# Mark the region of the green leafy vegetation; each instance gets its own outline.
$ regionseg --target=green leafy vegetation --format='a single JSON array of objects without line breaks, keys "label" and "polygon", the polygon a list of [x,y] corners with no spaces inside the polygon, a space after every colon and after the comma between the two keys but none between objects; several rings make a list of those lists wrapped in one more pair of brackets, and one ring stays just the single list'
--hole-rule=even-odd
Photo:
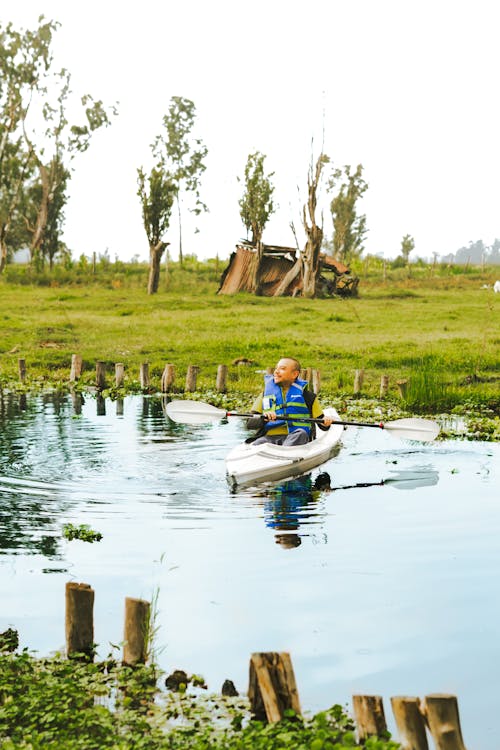
[{"label": "green leafy vegetation", "polygon": [[93,543],[102,539],[102,534],[92,529],[86,524],[81,524],[77,526],[69,523],[63,525],[63,537],[69,541],[76,539],[86,542]]},{"label": "green leafy vegetation", "polygon": [[[248,703],[243,697],[232,698],[206,694],[203,679],[196,675],[189,677],[182,690],[159,691],[161,675],[154,666],[125,667],[111,657],[99,663],[63,658],[59,655],[44,659],[37,659],[27,651],[0,655],[0,742],[3,750],[192,750],[277,750],[283,748],[298,750],[337,750],[357,746],[353,722],[339,704],[308,718],[300,717],[290,710],[282,721],[271,725],[251,720]],[[388,738],[370,738],[364,747],[374,750],[395,750],[400,746]]]}]

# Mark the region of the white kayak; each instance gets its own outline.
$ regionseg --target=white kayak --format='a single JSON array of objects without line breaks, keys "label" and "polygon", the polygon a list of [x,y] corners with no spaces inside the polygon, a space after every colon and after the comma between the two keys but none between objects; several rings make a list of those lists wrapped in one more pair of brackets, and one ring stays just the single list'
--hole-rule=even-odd
[{"label": "white kayak", "polygon": [[[256,445],[252,443],[242,443],[235,447],[226,457],[226,470],[228,481],[234,486],[246,486],[262,482],[282,480],[305,473],[320,465],[340,451],[340,442],[344,427],[340,425],[332,424],[327,432],[317,427],[315,439],[305,445],[293,446],[283,446],[267,443]],[[324,413],[336,420],[341,420],[335,408],[325,408]]]}]

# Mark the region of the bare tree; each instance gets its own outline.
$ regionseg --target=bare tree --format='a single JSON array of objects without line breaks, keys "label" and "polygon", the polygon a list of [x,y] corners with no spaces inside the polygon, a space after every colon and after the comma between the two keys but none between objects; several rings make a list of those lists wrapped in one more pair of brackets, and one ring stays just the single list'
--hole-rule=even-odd
[{"label": "bare tree", "polygon": [[303,207],[302,221],[307,237],[305,246],[301,254],[303,270],[303,296],[311,298],[315,297],[317,293],[317,284],[320,273],[320,255],[323,236],[323,222],[321,218],[321,226],[316,223],[317,194],[320,186],[323,168],[330,160],[326,154],[321,152],[314,167],[312,157],[308,173],[308,197],[307,202]]}]

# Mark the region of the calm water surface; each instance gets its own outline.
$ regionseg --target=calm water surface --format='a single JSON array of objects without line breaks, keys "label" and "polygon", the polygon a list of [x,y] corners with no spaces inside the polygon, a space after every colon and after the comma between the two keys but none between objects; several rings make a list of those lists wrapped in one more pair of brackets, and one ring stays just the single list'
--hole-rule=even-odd
[{"label": "calm water surface", "polygon": [[[124,597],[158,598],[158,661],[167,670],[179,668],[203,674],[214,691],[229,677],[245,692],[249,657],[253,651],[288,650],[292,655],[303,708],[316,711],[337,702],[349,705],[353,692],[383,694],[388,716],[390,695],[448,692],[458,695],[466,745],[485,750],[496,745],[496,709],[500,696],[497,665],[500,661],[498,583],[500,568],[500,445],[463,442],[406,443],[380,431],[354,428],[345,431],[341,453],[307,478],[232,494],[225,480],[224,455],[246,435],[240,420],[195,427],[176,426],[164,417],[160,398],[130,397],[118,402],[46,397],[4,397],[0,412],[0,566],[2,601],[0,628],[17,627],[23,644],[46,655],[64,645],[64,586],[68,579],[90,583],[95,590],[95,634],[101,656],[122,639]],[[62,536],[63,523],[87,524],[104,534],[100,543],[66,542]],[[316,492],[311,485],[320,471],[330,473],[333,490]]]}]

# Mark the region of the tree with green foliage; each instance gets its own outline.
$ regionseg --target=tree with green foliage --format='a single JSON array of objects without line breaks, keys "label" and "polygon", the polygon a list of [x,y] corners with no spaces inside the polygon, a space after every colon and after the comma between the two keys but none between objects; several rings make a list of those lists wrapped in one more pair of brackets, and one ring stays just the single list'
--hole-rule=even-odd
[{"label": "tree with green foliage", "polygon": [[333,224],[333,258],[348,264],[351,260],[360,256],[364,249],[363,244],[366,233],[366,215],[358,215],[358,202],[369,186],[362,177],[363,166],[359,164],[353,173],[349,164],[342,169],[335,169],[328,183],[329,192],[337,191],[331,201],[330,206]]},{"label": "tree with green foliage", "polygon": [[[60,243],[53,233],[60,231],[63,217],[61,212],[66,201],[66,189],[70,174],[70,164],[76,155],[87,150],[92,135],[97,129],[110,124],[110,113],[117,114],[114,107],[108,112],[101,101],[94,101],[90,95],[83,96],[81,102],[84,112],[83,122],[71,124],[67,118],[70,102],[70,73],[66,70],[54,71],[51,49],[52,38],[59,25],[53,21],[45,22],[41,16],[37,30],[17,31],[10,24],[0,32],[0,235],[2,264],[5,265],[10,240],[14,239],[17,245],[29,244],[31,258],[43,262],[45,250]],[[52,237],[48,242],[45,237],[49,223]],[[24,226],[24,234],[18,230],[21,222]],[[18,229],[17,233],[12,232],[14,225]]]},{"label": "tree with green foliage", "polygon": [[157,136],[153,145],[153,153],[156,159],[157,167],[168,173],[175,188],[175,200],[177,205],[179,234],[179,261],[182,266],[183,259],[182,232],[181,209],[182,197],[184,193],[192,194],[194,202],[189,210],[196,215],[208,210],[206,205],[200,200],[200,179],[206,168],[205,161],[208,151],[202,140],[192,135],[196,116],[196,108],[194,103],[186,98],[174,96],[171,100],[168,112],[163,118],[163,125],[166,132]]},{"label": "tree with green foliage", "polygon": [[138,169],[138,195],[141,201],[143,224],[148,238],[150,253],[150,260],[147,293],[152,294],[157,293],[159,283],[161,259],[163,254],[169,243],[164,241],[164,236],[169,227],[172,208],[177,195],[177,184],[172,174],[164,170],[164,166],[160,163],[150,171],[148,177],[143,169]]},{"label": "tree with green foliage", "polygon": [[274,187],[270,179],[274,176],[273,172],[265,176],[264,169],[265,156],[258,151],[248,155],[244,175],[244,192],[239,201],[240,215],[247,232],[251,232],[251,241],[256,249],[255,261],[252,271],[252,286],[256,294],[259,294],[259,276],[263,252],[262,238],[264,229],[270,217],[276,208],[273,199]]},{"label": "tree with green foliage", "polygon": [[414,250],[415,246],[415,242],[413,238],[410,234],[406,234],[402,239],[401,246],[401,254],[404,259],[406,263],[409,263],[409,257],[410,253]]}]

